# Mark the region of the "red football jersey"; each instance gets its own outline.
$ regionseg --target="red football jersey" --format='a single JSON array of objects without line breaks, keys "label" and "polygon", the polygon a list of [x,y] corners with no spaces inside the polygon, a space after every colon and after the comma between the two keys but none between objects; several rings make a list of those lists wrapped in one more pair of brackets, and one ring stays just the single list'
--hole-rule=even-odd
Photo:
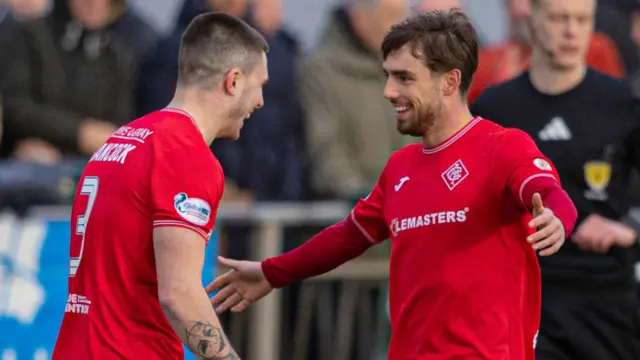
[{"label": "red football jersey", "polygon": [[166,109],[148,115],[132,122],[116,131],[90,159],[81,177],[72,207],[69,280],[69,295],[62,324],[53,354],[53,360],[184,359],[183,346],[162,311],[159,303],[152,233],[154,226],[176,226],[194,230],[207,242],[211,232],[224,185],[224,176],[221,168],[190,116],[178,110]]},{"label": "red football jersey", "polygon": [[555,169],[540,152],[531,138],[522,131],[504,128],[487,120],[476,118],[448,140],[435,148],[424,148],[419,144],[408,145],[392,155],[370,195],[358,203],[351,214],[353,221],[374,244],[390,237],[392,245],[390,268],[390,310],[392,334],[388,358],[392,360],[484,359],[534,360],[534,345],[540,319],[541,297],[540,273],[536,254],[526,239],[531,232],[526,224],[533,218],[520,198],[525,187],[531,179],[542,176],[558,179]]}]

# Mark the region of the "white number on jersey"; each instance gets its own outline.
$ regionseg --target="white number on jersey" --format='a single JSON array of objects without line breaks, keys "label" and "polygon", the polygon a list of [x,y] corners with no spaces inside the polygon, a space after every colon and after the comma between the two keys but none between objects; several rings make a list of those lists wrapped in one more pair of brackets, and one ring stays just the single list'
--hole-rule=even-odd
[{"label": "white number on jersey", "polygon": [[[82,184],[80,195],[88,195],[88,201],[86,209],[83,215],[79,215],[77,218],[77,222],[75,231],[77,235],[81,235],[81,242],[78,254],[71,254],[70,261],[69,276],[73,278],[76,274],[81,261],[84,247],[85,235],[86,230],[91,212],[97,196],[98,191],[99,179],[96,177],[85,177]],[[71,246],[72,251],[78,247]]]}]

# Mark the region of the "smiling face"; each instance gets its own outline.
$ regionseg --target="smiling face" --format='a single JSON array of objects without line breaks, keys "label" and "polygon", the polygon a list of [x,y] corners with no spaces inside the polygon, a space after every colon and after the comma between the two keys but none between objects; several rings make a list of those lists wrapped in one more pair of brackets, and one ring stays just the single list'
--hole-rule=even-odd
[{"label": "smiling face", "polygon": [[245,120],[248,119],[253,111],[260,108],[264,105],[263,92],[263,87],[268,82],[267,55],[263,53],[261,60],[249,73],[244,73],[239,69],[234,69],[230,71],[225,79],[226,86],[236,88],[227,92],[234,97],[229,115],[227,124],[219,133],[220,137],[234,140],[240,137],[240,131],[243,126]]},{"label": "smiling face", "polygon": [[396,110],[397,129],[401,134],[413,136],[423,136],[433,125],[443,112],[443,99],[441,81],[443,76],[432,72],[424,64],[423,60],[413,55],[409,45],[405,45],[400,49],[390,54],[384,62],[383,67],[387,80],[383,95],[392,103]]},{"label": "smiling face", "polygon": [[190,24],[183,34],[179,56],[179,66],[178,87],[186,89],[197,90],[201,99],[199,104],[211,115],[212,127],[215,127],[215,134],[211,137],[224,138],[236,140],[245,120],[256,109],[262,107],[264,102],[262,88],[268,80],[267,56],[269,49],[268,43],[260,33],[240,19],[221,12],[212,12],[197,16]]},{"label": "smiling face", "polygon": [[457,111],[466,106],[465,98],[478,64],[478,46],[477,35],[467,16],[459,10],[435,11],[415,15],[392,27],[385,38],[381,47],[384,61],[382,66],[387,78],[384,95],[396,109],[397,128],[400,133],[413,136],[425,136],[442,119],[446,118],[446,111]]}]

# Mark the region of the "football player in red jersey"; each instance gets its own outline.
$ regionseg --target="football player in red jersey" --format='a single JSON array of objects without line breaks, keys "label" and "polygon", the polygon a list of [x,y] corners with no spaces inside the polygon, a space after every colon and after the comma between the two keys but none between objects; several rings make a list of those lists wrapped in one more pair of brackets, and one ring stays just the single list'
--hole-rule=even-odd
[{"label": "football player in red jersey", "polygon": [[236,139],[245,119],[263,103],[262,87],[268,79],[266,63],[267,42],[257,31],[239,19],[222,13],[207,13],[195,18],[184,33],[180,50],[178,83],[174,99],[168,107],[140,118],[118,129],[91,158],[83,172],[72,207],[69,284],[69,294],[64,317],[53,354],[53,360],[184,359],[183,344],[200,359],[239,359],[227,340],[202,284],[205,247],[212,230],[224,185],[222,168],[208,147],[215,138]]},{"label": "football player in red jersey", "polygon": [[541,287],[537,253],[547,256],[557,252],[574,226],[577,215],[575,207],[562,187],[553,164],[541,154],[530,137],[522,131],[504,128],[488,120],[472,116],[466,102],[466,95],[478,63],[477,35],[467,16],[458,10],[447,12],[432,12],[416,15],[391,28],[382,45],[383,68],[388,77],[383,95],[396,107],[398,132],[422,138],[422,144],[409,145],[392,154],[371,193],[359,202],[344,220],[325,229],[301,246],[287,253],[259,262],[238,261],[220,258],[221,262],[233,269],[212,282],[206,290],[221,289],[212,300],[218,311],[240,311],[275,288],[329,271],[387,239],[391,239],[390,280],[390,311],[392,330],[388,358],[392,360],[498,359],[533,360],[541,307]]}]

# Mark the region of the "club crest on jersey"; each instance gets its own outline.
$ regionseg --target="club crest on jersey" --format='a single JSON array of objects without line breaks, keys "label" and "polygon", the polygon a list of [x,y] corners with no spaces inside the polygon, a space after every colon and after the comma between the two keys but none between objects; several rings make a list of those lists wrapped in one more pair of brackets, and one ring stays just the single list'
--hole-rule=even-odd
[{"label": "club crest on jersey", "polygon": [[468,177],[469,173],[462,161],[463,160],[458,159],[446,170],[441,174],[442,178],[449,189],[449,190],[453,190],[457,186],[467,177]]},{"label": "club crest on jersey", "polygon": [[174,207],[179,215],[186,220],[194,224],[202,226],[208,224],[211,214],[211,206],[205,201],[198,198],[189,198],[186,193],[182,192],[174,196]]}]

